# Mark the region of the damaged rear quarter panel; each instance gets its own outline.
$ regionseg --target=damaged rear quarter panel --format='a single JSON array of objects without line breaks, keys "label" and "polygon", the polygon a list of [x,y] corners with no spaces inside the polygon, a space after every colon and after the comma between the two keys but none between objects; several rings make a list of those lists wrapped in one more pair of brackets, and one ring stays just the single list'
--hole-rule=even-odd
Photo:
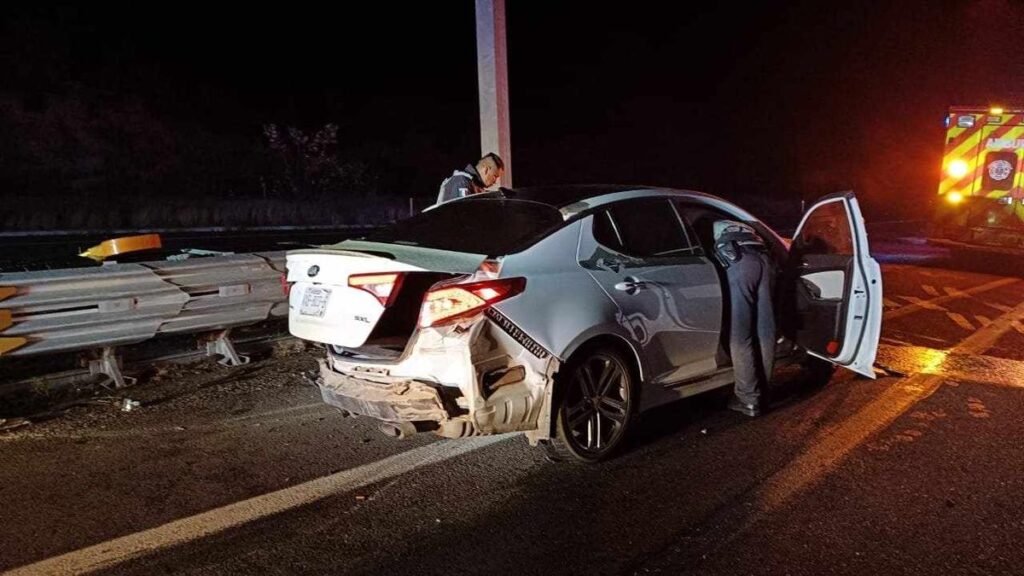
[{"label": "damaged rear quarter panel", "polygon": [[[387,366],[387,376],[383,378],[362,374],[360,378],[384,380],[390,382],[429,381],[441,386],[457,387],[462,394],[457,404],[464,412],[433,414],[427,419],[440,423],[439,435],[453,437],[475,434],[493,434],[532,430],[536,428],[551,377],[558,364],[558,359],[537,345],[524,346],[522,332],[518,336],[508,320],[503,322],[499,312],[489,315],[479,315],[455,324],[420,330],[411,345],[412,349],[400,362]],[[346,374],[354,374],[363,363],[334,358],[330,363],[334,369]],[[413,398],[406,398],[413,389],[405,387],[401,396],[390,396],[391,401],[404,407],[404,414],[413,414],[406,406]],[[330,384],[340,392],[342,380],[334,377]]]},{"label": "damaged rear quarter panel", "polygon": [[563,361],[588,340],[603,335],[616,335],[628,343],[633,336],[616,321],[618,309],[614,302],[579,264],[577,252],[583,225],[588,220],[584,219],[572,223],[524,252],[507,257],[503,263],[501,275],[505,277],[524,276],[528,278],[526,290],[530,298],[514,298],[496,305],[496,309],[509,318],[527,334]]},{"label": "damaged rear quarter panel", "polygon": [[[501,277],[527,276],[526,295],[498,303],[494,308],[557,359],[559,364],[589,339],[610,334],[618,336],[627,344],[631,337],[615,320],[618,309],[614,303],[586,271],[578,265],[577,251],[583,221],[579,220],[570,224],[523,252],[506,257],[502,263]],[[550,433],[552,379],[559,365],[550,365],[545,380],[544,404],[538,416],[536,431],[528,435],[531,441],[548,438]]]}]

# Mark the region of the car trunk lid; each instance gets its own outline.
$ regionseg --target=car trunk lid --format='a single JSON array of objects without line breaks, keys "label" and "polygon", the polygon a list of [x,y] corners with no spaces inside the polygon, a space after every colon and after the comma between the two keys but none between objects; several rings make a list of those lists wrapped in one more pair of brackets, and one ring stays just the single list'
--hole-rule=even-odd
[{"label": "car trunk lid", "polygon": [[[287,256],[287,279],[291,286],[289,297],[289,330],[292,335],[303,339],[350,348],[362,347],[371,337],[376,341],[404,342],[413,332],[423,294],[437,281],[475,272],[485,259],[485,255],[455,252],[421,247],[360,241],[347,241],[330,247],[290,251]],[[391,288],[397,292],[385,298],[365,288],[351,285],[369,279],[386,283],[393,273],[400,276]],[[354,275],[361,279],[353,282]],[[389,292],[386,285],[382,293]]]}]

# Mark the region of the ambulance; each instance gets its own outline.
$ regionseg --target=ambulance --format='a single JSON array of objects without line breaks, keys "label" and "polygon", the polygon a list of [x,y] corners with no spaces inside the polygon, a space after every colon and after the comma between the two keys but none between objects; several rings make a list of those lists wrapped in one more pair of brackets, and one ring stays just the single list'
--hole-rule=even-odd
[{"label": "ambulance", "polygon": [[956,249],[982,249],[989,251],[1019,253],[1024,247],[1024,180],[1021,173],[1024,154],[1024,108],[1015,109],[964,107],[951,107],[945,119],[946,135],[938,202],[935,211],[929,241]]}]

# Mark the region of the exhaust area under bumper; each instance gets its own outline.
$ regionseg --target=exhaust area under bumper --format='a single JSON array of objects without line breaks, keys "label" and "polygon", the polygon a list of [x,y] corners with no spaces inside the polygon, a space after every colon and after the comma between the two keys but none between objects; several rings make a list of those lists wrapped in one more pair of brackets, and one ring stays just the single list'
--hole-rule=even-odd
[{"label": "exhaust area under bumper", "polygon": [[390,422],[442,422],[450,418],[437,389],[425,383],[410,379],[382,381],[356,377],[333,371],[325,360],[319,362],[322,382],[319,386],[323,400],[327,403],[352,413]]}]

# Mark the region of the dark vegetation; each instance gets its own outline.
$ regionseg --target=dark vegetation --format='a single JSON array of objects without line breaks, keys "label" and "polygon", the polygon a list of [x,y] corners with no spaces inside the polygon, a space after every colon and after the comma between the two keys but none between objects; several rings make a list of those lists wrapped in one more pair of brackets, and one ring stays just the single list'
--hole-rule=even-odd
[{"label": "dark vegetation", "polygon": [[332,123],[306,130],[272,124],[256,127],[250,135],[219,134],[201,126],[173,123],[147,108],[143,101],[74,88],[65,92],[28,95],[0,94],[0,188],[0,223],[4,230],[88,229],[93,230],[161,227],[356,224],[384,222],[408,214],[408,197],[383,193],[384,187],[399,187],[384,176],[388,171],[362,160],[348,159],[340,149],[338,127]]}]

